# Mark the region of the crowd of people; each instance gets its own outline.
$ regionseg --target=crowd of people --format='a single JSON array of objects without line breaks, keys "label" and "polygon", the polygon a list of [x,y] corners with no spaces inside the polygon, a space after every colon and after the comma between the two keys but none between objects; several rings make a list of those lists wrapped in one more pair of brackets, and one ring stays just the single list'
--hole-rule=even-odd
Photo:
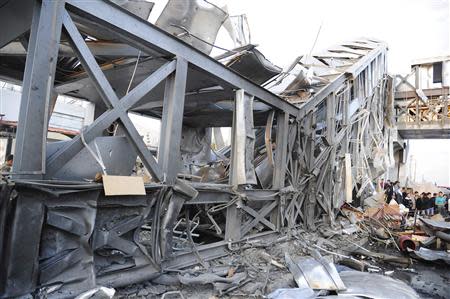
[{"label": "crowd of people", "polygon": [[398,204],[402,204],[413,212],[417,211],[417,214],[431,217],[432,216],[439,213],[441,216],[445,217],[450,214],[450,206],[449,208],[450,200],[448,194],[444,194],[441,190],[437,193],[425,192],[420,193],[409,188],[404,187],[400,187],[400,183],[398,181],[392,182],[388,179],[385,183],[383,178],[380,183],[381,190],[384,190],[386,202],[389,204],[394,199]]}]

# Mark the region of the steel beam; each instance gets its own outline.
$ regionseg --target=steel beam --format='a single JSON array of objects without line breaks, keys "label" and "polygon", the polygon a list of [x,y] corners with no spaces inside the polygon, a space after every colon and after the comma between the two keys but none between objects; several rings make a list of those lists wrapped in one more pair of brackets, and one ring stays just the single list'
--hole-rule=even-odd
[{"label": "steel beam", "polygon": [[297,107],[273,94],[269,91],[251,82],[207,55],[201,52],[146,21],[138,18],[127,11],[108,1],[100,0],[82,1],[72,0],[68,0],[68,9],[72,12],[80,16],[94,21],[106,29],[115,31],[119,36],[145,51],[150,49],[173,55],[179,58],[183,58],[193,65],[207,72],[220,81],[239,89],[243,89],[248,93],[256,97],[271,107],[282,110],[292,115],[297,115],[298,111]]},{"label": "steel beam", "polygon": [[[87,44],[90,50],[94,56],[107,57],[137,57],[139,50],[128,45],[113,42],[97,41],[88,41]],[[26,50],[22,44],[22,42],[12,42],[0,49],[0,56],[24,56],[27,54]],[[60,44],[59,47],[58,57],[76,57],[76,53],[74,52],[72,48],[64,44]],[[149,56],[145,53],[141,53],[141,57]]]},{"label": "steel beam", "polygon": [[[423,89],[422,90],[427,97],[429,98],[433,97],[437,97],[445,95],[449,93],[449,87],[445,86],[441,88],[437,88]],[[411,90],[405,91],[395,91],[395,97],[396,101],[401,100],[417,98],[417,94],[415,89]]]},{"label": "steel beam", "polygon": [[32,24],[24,75],[17,133],[15,155],[13,170],[15,178],[41,178],[45,172],[45,157],[49,102],[53,86],[62,22],[62,15],[64,8],[64,1],[44,0],[40,2],[35,1]]},{"label": "steel beam", "polygon": [[181,161],[180,144],[181,140],[183,119],[185,95],[186,84],[188,64],[186,60],[178,57],[176,65],[176,71],[166,79],[166,84],[164,97],[162,121],[161,126],[160,139],[158,151],[158,162],[162,170],[165,182],[169,184],[175,183],[180,166]]}]

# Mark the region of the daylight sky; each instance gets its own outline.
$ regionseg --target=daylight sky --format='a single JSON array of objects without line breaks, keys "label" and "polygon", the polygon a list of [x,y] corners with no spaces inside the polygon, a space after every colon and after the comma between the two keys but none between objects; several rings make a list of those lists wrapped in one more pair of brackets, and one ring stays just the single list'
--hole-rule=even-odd
[{"label": "daylight sky", "polygon": [[[230,15],[246,14],[251,30],[252,43],[259,45],[258,49],[270,60],[281,67],[285,67],[298,56],[310,52],[320,27],[320,30],[314,50],[320,50],[347,40],[360,37],[371,37],[385,41],[388,45],[388,70],[392,73],[408,73],[410,69],[410,62],[414,59],[442,55],[450,55],[449,41],[450,37],[450,13],[449,0],[285,0],[210,0],[221,6],[226,5]],[[436,140],[432,141],[411,141],[409,152],[417,168],[415,172],[417,181],[424,179],[433,183],[450,186],[450,140]],[[157,0],[149,20],[154,22],[164,7],[167,0]],[[226,48],[232,48],[232,44],[223,29],[219,34],[216,44]]]},{"label": "daylight sky", "polygon": [[[371,37],[385,41],[389,47],[389,71],[397,73],[408,73],[410,66],[410,61],[417,58],[449,54],[449,0],[287,0],[209,0],[221,6],[226,5],[230,15],[246,14],[248,19],[251,31],[252,43],[259,45],[259,50],[263,52],[268,59],[282,67],[286,66],[298,56],[310,52],[319,29],[321,27],[315,49],[320,50],[338,43],[360,37]],[[155,6],[150,17],[150,21],[155,21],[168,0],[156,0]],[[225,31],[220,33],[216,44],[230,49],[232,45],[226,37]]]}]

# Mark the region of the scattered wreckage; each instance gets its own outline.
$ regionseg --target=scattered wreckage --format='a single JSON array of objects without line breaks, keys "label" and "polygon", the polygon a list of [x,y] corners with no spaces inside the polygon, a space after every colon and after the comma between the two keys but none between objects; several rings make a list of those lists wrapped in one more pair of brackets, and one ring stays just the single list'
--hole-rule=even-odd
[{"label": "scattered wreckage", "polygon": [[[207,2],[170,0],[155,25],[146,21],[152,6],[138,1],[114,1],[123,6],[104,0],[28,1],[10,1],[0,8],[0,24],[7,31],[0,41],[1,79],[22,84],[22,95],[13,171],[10,179],[2,182],[0,218],[0,297],[11,297],[37,292],[52,297],[71,297],[99,286],[118,287],[159,278],[162,274],[199,264],[207,268],[208,262],[241,248],[242,242],[255,244],[273,236],[288,235],[297,227],[313,230],[325,223],[331,227],[337,226],[336,217],[344,201],[359,206],[374,191],[373,180],[385,171],[392,159],[393,105],[392,79],[386,74],[386,44],[370,39],[356,40],[332,47],[322,52],[298,57],[288,69],[282,70],[272,64],[246,40],[242,30],[234,35],[238,47],[215,58],[209,56],[219,27],[230,21],[226,11]],[[95,121],[69,142],[46,143],[48,117],[59,93],[95,102],[96,114]],[[129,111],[161,119],[162,125],[157,154],[148,149],[128,116]],[[125,185],[117,176],[130,176],[138,156],[145,169],[147,179],[139,192],[126,186],[109,194],[99,178],[113,187]],[[222,127],[231,128],[231,145],[223,144]],[[180,278],[183,282],[208,281],[209,277],[196,278],[187,275]],[[236,274],[217,282],[224,283],[247,279]]]}]

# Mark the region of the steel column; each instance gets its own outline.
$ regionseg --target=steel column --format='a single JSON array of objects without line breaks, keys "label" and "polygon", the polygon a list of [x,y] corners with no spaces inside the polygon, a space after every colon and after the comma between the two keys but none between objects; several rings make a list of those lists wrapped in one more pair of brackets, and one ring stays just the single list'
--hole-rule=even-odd
[{"label": "steel column", "polygon": [[[315,169],[315,165],[316,159],[314,155],[316,146],[316,130],[317,112],[313,110],[307,117],[307,123],[306,127],[308,128],[306,134],[307,141],[306,144],[307,165],[307,170],[309,174],[313,174]],[[315,212],[317,204],[317,175],[312,175],[309,181],[307,189],[305,191],[307,192],[306,197],[306,208],[305,212],[306,220],[305,222],[308,228],[315,229]]]},{"label": "steel column", "polygon": [[180,166],[181,161],[180,146],[182,130],[186,83],[188,64],[186,60],[182,58],[178,58],[176,64],[176,71],[166,79],[166,84],[164,97],[162,121],[161,126],[160,139],[158,151],[158,162],[162,170],[165,181],[169,184],[175,183]]},{"label": "steel column", "polygon": [[334,93],[331,93],[327,98],[326,103],[327,111],[326,109],[327,137],[327,141],[330,145],[334,145],[335,141],[336,131],[336,97]]},{"label": "steel column", "polygon": [[[237,90],[235,94],[231,140],[231,156],[229,182],[236,190],[242,181],[242,175],[245,183],[245,172],[240,174],[238,170],[245,166],[245,153],[239,150],[238,142],[240,138],[238,138],[237,133],[241,129],[237,128],[238,124],[242,124],[246,121],[244,119],[245,107],[244,103],[245,99],[244,95],[245,91],[243,90]],[[231,205],[227,208],[226,217],[225,240],[229,242],[239,241],[241,237],[241,214],[236,203]]]},{"label": "steel column", "polygon": [[62,14],[64,10],[65,1],[42,0],[44,1],[35,1],[32,24],[24,75],[19,118],[16,140],[15,156],[13,170],[15,178],[41,178],[45,172],[45,158],[49,103],[53,85],[61,32],[62,20]]},{"label": "steel column", "polygon": [[277,117],[276,140],[276,147],[274,163],[273,186],[274,189],[280,189],[284,187],[286,174],[287,162],[287,148],[289,128],[289,117],[286,113],[282,112],[278,112]]},{"label": "steel column", "polygon": [[[276,146],[274,162],[274,166],[272,186],[273,189],[281,189],[285,187],[287,163],[288,140],[289,126],[289,115],[281,111],[277,113],[276,141]],[[272,212],[270,216],[271,222],[275,224],[278,229],[281,225],[280,218],[281,213],[280,199],[277,198],[278,205]]]},{"label": "steel column", "polygon": [[[416,113],[415,120],[415,121],[418,126],[421,120],[421,113],[419,101],[419,98],[416,91],[415,102]],[[420,89],[420,80],[419,67],[417,66],[414,68],[415,72],[415,85],[414,90]]]}]

